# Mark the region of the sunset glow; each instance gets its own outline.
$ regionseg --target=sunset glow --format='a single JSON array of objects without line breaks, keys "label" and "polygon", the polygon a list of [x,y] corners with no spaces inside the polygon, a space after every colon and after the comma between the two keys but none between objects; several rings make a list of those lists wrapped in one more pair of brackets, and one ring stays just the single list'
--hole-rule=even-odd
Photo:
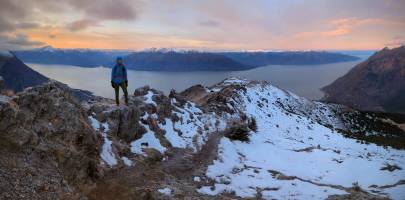
[{"label": "sunset glow", "polygon": [[48,45],[59,48],[137,49],[169,47],[192,49],[227,49],[231,50],[246,49],[292,50],[317,49],[380,49],[386,46],[392,47],[405,44],[405,0],[359,0],[355,1],[343,0],[293,0],[289,1],[277,0],[233,1],[229,0],[219,1],[199,1],[177,0],[173,1],[119,0],[67,0],[63,1],[41,0],[1,0],[0,13],[0,47],[4,49],[17,49],[32,48]]}]

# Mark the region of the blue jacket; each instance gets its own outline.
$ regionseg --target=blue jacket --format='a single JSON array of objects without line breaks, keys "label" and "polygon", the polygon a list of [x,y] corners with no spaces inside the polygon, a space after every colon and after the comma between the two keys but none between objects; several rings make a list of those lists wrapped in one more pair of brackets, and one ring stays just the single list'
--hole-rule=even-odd
[{"label": "blue jacket", "polygon": [[119,84],[124,82],[127,81],[127,71],[124,65],[122,64],[117,64],[112,68],[111,77],[111,81],[114,83]]}]

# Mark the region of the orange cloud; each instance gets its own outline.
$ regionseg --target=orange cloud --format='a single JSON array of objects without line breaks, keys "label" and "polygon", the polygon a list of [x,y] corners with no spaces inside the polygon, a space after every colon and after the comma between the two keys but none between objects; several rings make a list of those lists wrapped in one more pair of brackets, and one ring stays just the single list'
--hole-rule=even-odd
[{"label": "orange cloud", "polygon": [[337,36],[341,36],[349,34],[352,32],[352,29],[348,27],[338,27],[338,28],[334,30],[321,32],[320,34],[324,36],[332,36],[330,37]]}]

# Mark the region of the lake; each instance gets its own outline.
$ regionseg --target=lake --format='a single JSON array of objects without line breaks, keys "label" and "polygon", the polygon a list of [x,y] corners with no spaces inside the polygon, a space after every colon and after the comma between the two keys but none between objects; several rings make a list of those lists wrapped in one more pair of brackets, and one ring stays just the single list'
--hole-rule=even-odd
[{"label": "lake", "polygon": [[[128,70],[129,88],[129,92],[133,93],[134,89],[146,85],[162,91],[167,94],[172,88],[177,91],[181,91],[193,85],[198,84],[209,86],[219,82],[228,77],[233,76],[255,80],[265,80],[276,86],[293,92],[299,95],[310,99],[317,100],[321,98],[323,94],[320,88],[329,84],[347,72],[358,63],[368,57],[363,55],[362,60],[353,62],[345,62],[321,65],[302,65],[298,66],[290,65],[274,65],[266,66],[245,71],[209,72],[161,72],[139,71]],[[71,87],[88,90],[99,96],[113,98],[114,92],[110,85],[110,77],[111,69],[103,67],[91,68],[86,68],[74,66],[34,64],[27,63],[27,65],[46,76],[67,84]]]}]

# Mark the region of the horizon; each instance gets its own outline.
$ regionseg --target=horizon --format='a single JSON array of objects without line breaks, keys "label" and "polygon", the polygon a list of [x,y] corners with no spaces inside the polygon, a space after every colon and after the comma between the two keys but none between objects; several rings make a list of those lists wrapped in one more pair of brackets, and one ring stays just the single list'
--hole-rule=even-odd
[{"label": "horizon", "polygon": [[328,52],[345,51],[379,51],[385,48],[389,48],[390,49],[400,47],[405,45],[389,47],[386,46],[379,49],[221,49],[199,48],[187,48],[165,47],[148,47],[139,49],[113,48],[73,48],[75,47],[69,48],[64,48],[54,47],[50,45],[44,45],[44,46],[28,48],[24,49],[9,50],[9,51],[32,50],[39,50],[47,48],[62,50],[92,50],[96,51],[100,50],[100,51],[104,50],[109,51],[132,51],[136,52],[141,51],[157,51],[161,50],[176,51],[176,50],[183,51],[190,51],[213,52],[228,52],[226,51],[233,52],[293,52],[297,51],[298,52],[313,51],[320,52],[324,51]]},{"label": "horizon", "polygon": [[150,48],[166,48],[234,51],[239,50],[270,50],[274,51],[311,50],[337,51],[344,50],[376,50],[400,46],[405,44],[405,2],[397,0],[361,0],[357,1],[341,0],[325,1],[321,0],[299,1],[262,0],[237,2],[231,1],[157,1],[103,0],[95,2],[90,0],[48,1],[27,0],[23,1],[2,0],[0,11],[0,48],[11,50],[30,49],[48,45],[59,48],[103,49],[118,50],[140,50]]}]

